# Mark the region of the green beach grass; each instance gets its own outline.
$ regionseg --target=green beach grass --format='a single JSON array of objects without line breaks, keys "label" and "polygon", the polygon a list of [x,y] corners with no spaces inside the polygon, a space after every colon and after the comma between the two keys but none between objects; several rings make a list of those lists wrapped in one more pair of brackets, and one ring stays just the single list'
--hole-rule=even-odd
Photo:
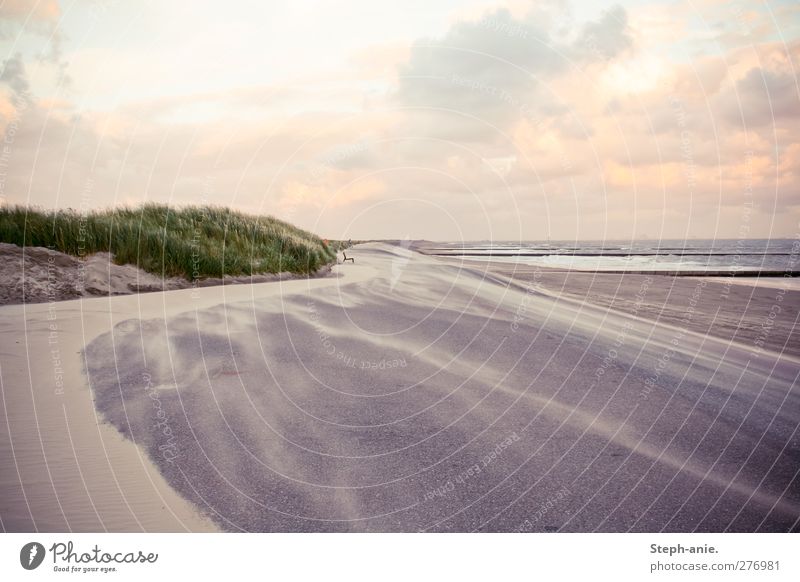
[{"label": "green beach grass", "polygon": [[165,205],[147,204],[137,208],[123,208],[82,214],[72,210],[49,211],[18,206],[0,208],[0,241],[17,245],[45,247],[81,258],[97,252],[111,252],[117,264],[131,264],[151,273],[166,277],[181,276],[191,280],[213,277],[236,276],[284,272],[310,274],[335,260],[337,244],[326,244],[317,236],[272,217],[249,215],[222,207],[198,206],[175,208]]}]

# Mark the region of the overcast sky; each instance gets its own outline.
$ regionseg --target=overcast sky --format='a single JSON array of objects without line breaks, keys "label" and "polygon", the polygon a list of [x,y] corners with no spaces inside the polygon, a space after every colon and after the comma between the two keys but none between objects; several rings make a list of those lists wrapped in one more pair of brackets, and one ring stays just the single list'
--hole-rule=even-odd
[{"label": "overcast sky", "polygon": [[53,208],[97,208],[150,201],[184,204],[209,203],[277,216],[331,238],[421,238],[447,240],[583,239],[800,236],[800,4],[795,1],[550,1],[360,0],[344,2],[53,0],[0,0],[0,129],[4,135],[0,158],[0,195],[3,204],[31,204]]}]

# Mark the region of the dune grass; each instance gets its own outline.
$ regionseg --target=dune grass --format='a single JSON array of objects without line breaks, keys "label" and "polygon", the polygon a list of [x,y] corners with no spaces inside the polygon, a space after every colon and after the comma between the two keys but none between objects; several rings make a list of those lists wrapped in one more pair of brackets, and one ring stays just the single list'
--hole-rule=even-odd
[{"label": "dune grass", "polygon": [[103,251],[112,253],[117,264],[132,264],[159,276],[182,276],[190,280],[229,275],[234,276],[283,272],[308,274],[335,260],[335,250],[315,235],[272,217],[249,215],[221,207],[201,206],[174,208],[165,205],[147,204],[137,208],[125,208],[93,212],[84,215],[72,210],[47,211],[17,206],[0,208],[0,241],[17,245],[45,247],[79,257]]}]

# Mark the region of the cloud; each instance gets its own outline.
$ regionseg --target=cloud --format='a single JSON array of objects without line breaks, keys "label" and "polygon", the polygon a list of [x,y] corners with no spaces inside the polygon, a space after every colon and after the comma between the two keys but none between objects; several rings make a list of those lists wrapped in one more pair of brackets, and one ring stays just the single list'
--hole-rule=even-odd
[{"label": "cloud", "polygon": [[627,14],[623,7],[615,6],[604,12],[600,19],[586,24],[583,28],[580,38],[576,44],[580,52],[584,52],[584,58],[591,60],[611,60],[630,48],[633,43],[629,28]]},{"label": "cloud", "polygon": [[511,120],[519,117],[519,108],[525,107],[525,101],[534,90],[536,82],[532,75],[546,73],[561,66],[549,47],[549,39],[545,31],[525,29],[526,35],[497,32],[497,26],[522,27],[507,11],[498,11],[492,15],[490,22],[498,24],[486,25],[484,21],[457,23],[442,40],[420,40],[413,45],[408,63],[400,68],[397,98],[404,106],[449,110],[483,121],[490,125],[505,126]]},{"label": "cloud", "polygon": [[10,88],[13,96],[13,100],[17,106],[23,103],[27,104],[31,102],[30,86],[22,59],[21,55],[18,53],[3,62],[0,74],[0,82]]},{"label": "cloud", "polygon": [[736,92],[725,96],[722,106],[725,117],[731,124],[752,128],[756,128],[774,124],[779,125],[787,119],[800,119],[800,97],[797,78],[787,73],[778,73],[760,67],[751,69],[744,78],[736,82]]},{"label": "cloud", "polygon": [[563,33],[556,36],[538,23],[548,21],[540,11],[519,19],[504,9],[494,11],[477,21],[457,22],[441,40],[420,40],[413,45],[408,63],[400,67],[397,100],[405,106],[451,112],[459,116],[455,135],[436,127],[435,120],[431,119],[423,126],[435,134],[460,138],[473,133],[477,138],[507,128],[522,118],[534,119],[542,114],[542,110],[554,107],[553,98],[543,86],[553,78],[582,64],[609,61],[631,46],[626,13],[622,7],[616,7],[603,14],[599,20],[586,24],[578,31],[576,40],[569,41]]},{"label": "cloud", "polygon": [[5,0],[0,5],[0,40],[9,40],[16,43],[24,33],[37,38],[42,46],[36,53],[36,57],[55,66],[59,79],[59,84],[67,85],[72,81],[67,73],[68,63],[64,58],[62,50],[63,36],[59,26],[61,12],[58,0],[39,0],[33,3],[27,0]]}]

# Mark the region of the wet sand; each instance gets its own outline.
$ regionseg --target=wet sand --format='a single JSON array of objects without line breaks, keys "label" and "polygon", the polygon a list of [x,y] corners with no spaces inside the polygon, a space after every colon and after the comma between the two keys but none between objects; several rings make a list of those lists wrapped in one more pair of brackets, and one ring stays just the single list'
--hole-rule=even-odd
[{"label": "wet sand", "polygon": [[483,266],[469,261],[468,266],[504,276],[527,288],[532,287],[556,297],[599,306],[673,325],[761,349],[800,356],[800,291],[794,287],[795,278],[771,277],[764,280],[764,285],[741,284],[734,278],[704,277],[684,277],[661,275],[590,273],[541,269],[532,266],[489,263]]}]

